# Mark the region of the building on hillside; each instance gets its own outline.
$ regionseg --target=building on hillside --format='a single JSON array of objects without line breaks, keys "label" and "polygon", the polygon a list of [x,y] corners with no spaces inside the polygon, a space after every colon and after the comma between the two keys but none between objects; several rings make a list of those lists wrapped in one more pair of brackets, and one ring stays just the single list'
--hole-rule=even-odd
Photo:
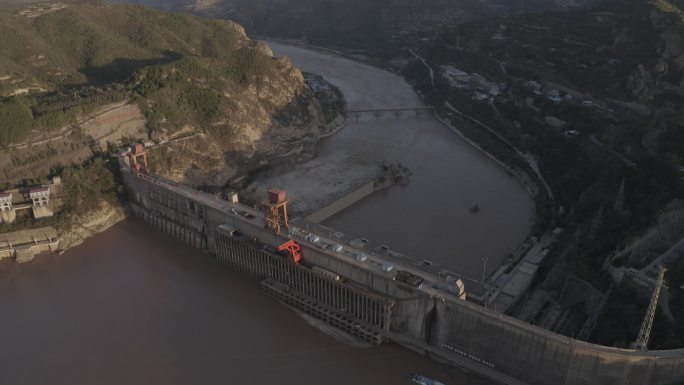
[{"label": "building on hillside", "polygon": [[470,74],[471,88],[472,88],[488,94],[491,96],[496,96],[500,94],[501,90],[499,86],[491,82],[483,76],[476,73]]},{"label": "building on hillside", "polygon": [[4,212],[5,211],[10,211],[12,208],[12,193],[10,192],[0,192],[0,211]]},{"label": "building on hillside", "polygon": [[16,219],[16,213],[13,209],[12,202],[12,192],[0,192],[0,223],[13,223]]},{"label": "building on hillside", "polygon": [[471,83],[471,76],[467,73],[456,68],[451,66],[443,66],[444,72],[447,78],[454,87],[459,88],[467,88]]},{"label": "building on hillside", "polygon": [[12,223],[16,221],[18,212],[30,209],[34,218],[37,219],[55,216],[54,215],[55,210],[59,210],[61,206],[61,197],[63,189],[60,177],[56,176],[52,178],[52,183],[47,185],[33,186],[33,187],[0,191],[0,223]]},{"label": "building on hillside", "polygon": [[49,201],[50,195],[50,190],[48,186],[43,186],[30,189],[29,194],[32,201],[34,207],[40,207],[49,205],[50,199]]},{"label": "building on hillside", "polygon": [[445,75],[453,87],[463,89],[467,89],[473,92],[473,98],[480,100],[488,99],[499,95],[503,86],[498,85],[489,81],[488,79],[481,75],[476,73],[469,74],[452,66],[442,66]]},{"label": "building on hillside", "polygon": [[34,218],[38,219],[41,218],[50,217],[54,215],[50,199],[50,186],[42,186],[40,187],[36,187],[29,190],[29,196],[32,202],[32,209]]}]

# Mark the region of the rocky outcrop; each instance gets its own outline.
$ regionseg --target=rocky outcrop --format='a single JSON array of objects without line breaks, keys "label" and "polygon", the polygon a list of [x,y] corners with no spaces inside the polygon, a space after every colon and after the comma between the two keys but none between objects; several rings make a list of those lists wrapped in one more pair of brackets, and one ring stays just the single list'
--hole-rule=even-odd
[{"label": "rocky outcrop", "polygon": [[224,97],[230,111],[227,119],[213,123],[209,129],[205,128],[187,127],[187,134],[202,133],[190,139],[179,141],[170,140],[157,150],[152,151],[152,167],[155,172],[171,179],[197,186],[224,186],[239,173],[242,175],[262,166],[268,157],[289,152],[294,148],[300,147],[303,140],[317,140],[326,124],[317,100],[305,81],[303,74],[286,58],[274,58],[271,49],[263,43],[253,43],[251,47],[271,58],[275,64],[275,70],[242,87],[224,90]]},{"label": "rocky outcrop", "polygon": [[59,250],[60,254],[82,243],[88,238],[106,230],[115,224],[123,220],[126,215],[124,209],[120,206],[111,204],[105,201],[103,201],[98,209],[78,218],[73,218],[72,223],[68,228],[62,230],[61,239]]}]

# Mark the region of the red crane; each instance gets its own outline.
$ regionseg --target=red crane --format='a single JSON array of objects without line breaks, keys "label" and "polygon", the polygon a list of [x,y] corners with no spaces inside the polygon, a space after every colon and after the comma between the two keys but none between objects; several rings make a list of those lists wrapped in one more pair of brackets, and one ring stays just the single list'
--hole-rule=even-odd
[{"label": "red crane", "polygon": [[289,240],[278,247],[278,251],[289,251],[290,254],[295,264],[299,264],[302,259],[302,247],[297,242],[293,240]]}]

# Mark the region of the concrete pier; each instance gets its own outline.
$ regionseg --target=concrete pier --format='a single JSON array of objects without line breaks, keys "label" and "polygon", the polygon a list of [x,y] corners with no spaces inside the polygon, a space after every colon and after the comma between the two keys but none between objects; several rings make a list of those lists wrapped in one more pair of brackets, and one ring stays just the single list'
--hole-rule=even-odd
[{"label": "concrete pier", "polygon": [[306,218],[308,221],[320,223],[338,213],[376,191],[376,182],[372,181],[363,185],[359,188],[339,199],[334,201],[313,213]]}]

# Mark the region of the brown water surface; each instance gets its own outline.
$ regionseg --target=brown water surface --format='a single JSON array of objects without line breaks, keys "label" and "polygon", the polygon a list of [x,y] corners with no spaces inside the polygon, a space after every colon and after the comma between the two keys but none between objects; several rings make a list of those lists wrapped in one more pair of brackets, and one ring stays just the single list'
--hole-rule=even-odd
[{"label": "brown water surface", "polygon": [[[355,188],[372,180],[382,162],[403,164],[414,173],[408,185],[381,191],[369,196],[324,222],[329,227],[357,237],[363,237],[419,259],[426,259],[468,277],[481,278],[486,257],[486,274],[491,273],[529,235],[534,219],[534,202],[520,183],[494,161],[462,140],[429,113],[419,117],[407,112],[398,117],[388,112],[379,118],[366,114],[357,119],[351,114],[343,130],[321,142],[317,157],[283,174],[258,180],[256,184],[281,187],[287,190],[295,209],[304,203],[324,201],[350,186]],[[402,78],[387,71],[333,54],[269,41],[276,55],[289,57],[298,68],[321,75],[341,89],[351,110],[424,106],[419,97]],[[469,209],[478,204],[481,210],[476,215]]]},{"label": "brown water surface", "polygon": [[483,383],[480,379],[470,379],[459,373],[450,373],[436,362],[391,343],[371,348],[358,348],[345,345],[306,323],[298,314],[261,292],[258,282],[242,276],[204,254],[135,220],[128,220],[61,256],[43,255],[32,262],[20,265],[7,261],[0,262],[0,385],[47,384],[165,384],[355,384],[394,385],[409,384],[406,376],[411,372],[425,373],[448,384],[459,385]]}]

